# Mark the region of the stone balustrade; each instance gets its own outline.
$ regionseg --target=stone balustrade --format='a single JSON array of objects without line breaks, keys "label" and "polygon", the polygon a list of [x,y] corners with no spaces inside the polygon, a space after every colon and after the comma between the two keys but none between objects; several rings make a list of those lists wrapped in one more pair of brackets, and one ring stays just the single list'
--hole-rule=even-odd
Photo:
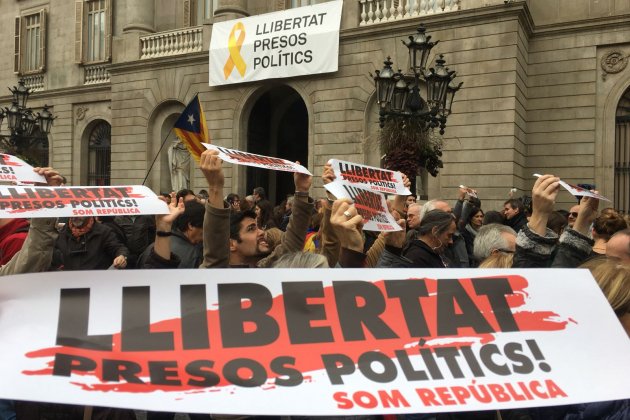
[{"label": "stone balustrade", "polygon": [[183,29],[162,32],[141,37],[141,59],[171,56],[176,55],[202,51],[202,26],[196,26]]},{"label": "stone balustrade", "polygon": [[453,11],[460,10],[460,0],[359,0],[360,10],[360,26],[371,25],[405,19],[409,19],[422,16]]},{"label": "stone balustrade", "polygon": [[41,74],[25,75],[21,77],[24,81],[25,86],[31,89],[31,93],[32,92],[44,91],[44,73]]},{"label": "stone balustrade", "polygon": [[84,67],[84,84],[86,85],[106,83],[110,83],[109,64],[98,64],[96,65],[89,65]]}]

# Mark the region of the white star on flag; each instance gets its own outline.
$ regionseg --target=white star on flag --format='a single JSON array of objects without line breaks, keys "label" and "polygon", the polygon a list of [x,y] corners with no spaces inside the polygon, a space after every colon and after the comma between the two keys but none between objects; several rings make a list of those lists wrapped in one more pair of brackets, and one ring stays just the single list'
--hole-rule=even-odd
[{"label": "white star on flag", "polygon": [[193,126],[195,121],[193,114],[190,114],[188,118],[188,122]]}]

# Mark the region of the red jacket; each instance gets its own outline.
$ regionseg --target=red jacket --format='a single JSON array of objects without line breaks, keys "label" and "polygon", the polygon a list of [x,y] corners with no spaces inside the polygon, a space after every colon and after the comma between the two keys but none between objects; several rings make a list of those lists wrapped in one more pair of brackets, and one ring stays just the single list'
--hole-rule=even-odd
[{"label": "red jacket", "polygon": [[0,265],[4,265],[20,250],[28,234],[29,224],[26,219],[13,219],[4,226],[0,228]]}]

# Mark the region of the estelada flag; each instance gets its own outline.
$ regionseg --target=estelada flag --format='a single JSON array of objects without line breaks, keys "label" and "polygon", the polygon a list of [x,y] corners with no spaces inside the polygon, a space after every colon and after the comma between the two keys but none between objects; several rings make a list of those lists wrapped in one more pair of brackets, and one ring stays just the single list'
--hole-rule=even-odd
[{"label": "estelada flag", "polygon": [[197,162],[199,163],[200,155],[206,148],[200,143],[210,143],[208,135],[206,122],[202,107],[197,94],[187,106],[175,123],[173,129],[178,138],[180,139]]}]

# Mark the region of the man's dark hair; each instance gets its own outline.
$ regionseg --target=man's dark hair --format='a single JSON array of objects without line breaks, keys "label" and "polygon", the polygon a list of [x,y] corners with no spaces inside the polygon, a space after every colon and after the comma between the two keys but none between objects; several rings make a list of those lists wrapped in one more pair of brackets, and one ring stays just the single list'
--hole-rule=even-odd
[{"label": "man's dark hair", "polygon": [[487,224],[497,223],[502,224],[504,219],[502,214],[499,212],[494,210],[490,210],[484,214],[483,225],[489,225]]},{"label": "man's dark hair", "polygon": [[504,207],[507,203],[512,209],[517,209],[518,207],[519,213],[524,213],[524,205],[521,199],[513,198],[509,199],[504,202]]},{"label": "man's dark hair", "polygon": [[265,189],[262,187],[256,187],[253,189],[253,193],[258,195],[259,196],[259,200],[266,200],[267,198]]},{"label": "man's dark hair", "polygon": [[184,203],[185,207],[184,212],[177,217],[173,223],[176,228],[182,232],[188,231],[188,226],[189,224],[194,227],[202,228],[204,219],[205,209],[204,205],[196,201],[192,200]]},{"label": "man's dark hair", "polygon": [[231,204],[237,199],[241,200],[240,199],[239,195],[234,193],[231,193],[227,195],[226,200],[229,204]]},{"label": "man's dark hair", "polygon": [[433,227],[437,227],[437,234],[440,234],[448,230],[451,225],[455,220],[453,214],[437,209],[428,212],[424,215],[421,221],[420,225],[417,229],[420,235],[424,235],[432,232]]},{"label": "man's dark hair", "polygon": [[247,211],[233,212],[230,215],[230,239],[233,239],[240,243],[241,241],[240,234],[241,222],[246,218],[252,218],[256,222],[256,215],[255,211],[251,210],[245,210]]},{"label": "man's dark hair", "polygon": [[178,191],[176,195],[176,202],[178,203],[180,198],[183,198],[189,195],[191,195],[196,196],[194,192],[192,190],[188,189],[182,189]]}]

